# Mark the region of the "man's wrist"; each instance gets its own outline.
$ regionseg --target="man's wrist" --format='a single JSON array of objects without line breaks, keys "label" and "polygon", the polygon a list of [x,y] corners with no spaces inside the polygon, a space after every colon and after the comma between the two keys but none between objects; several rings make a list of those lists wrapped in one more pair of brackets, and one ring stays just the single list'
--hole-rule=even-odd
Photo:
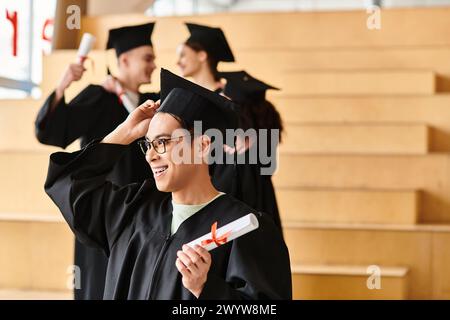
[{"label": "man's wrist", "polygon": [[200,288],[196,290],[192,290],[191,293],[198,299],[200,297],[202,290],[203,292],[204,285],[204,283]]},{"label": "man's wrist", "polygon": [[119,144],[123,145],[127,145],[131,143],[136,139],[131,135],[130,130],[121,124],[113,131],[105,137],[102,141],[102,143]]},{"label": "man's wrist", "polygon": [[59,84],[56,89],[55,92],[57,99],[62,99],[64,95],[65,91],[66,90],[68,86],[67,86],[63,84]]}]

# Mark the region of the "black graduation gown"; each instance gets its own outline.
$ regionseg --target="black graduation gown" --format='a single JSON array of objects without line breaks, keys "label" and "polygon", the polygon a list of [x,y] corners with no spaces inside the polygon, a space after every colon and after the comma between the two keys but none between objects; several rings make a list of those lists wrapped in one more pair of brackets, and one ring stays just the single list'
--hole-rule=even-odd
[{"label": "black graduation gown", "polygon": [[[36,136],[41,143],[65,148],[77,139],[81,138],[81,148],[94,139],[102,138],[112,131],[125,120],[129,113],[121,103],[116,95],[105,90],[100,85],[89,85],[67,104],[63,99],[50,114],[50,107],[55,95],[54,91],[48,98],[38,113],[35,124]],[[75,265],[81,269],[80,289],[75,290],[75,299],[102,299],[107,265],[107,258],[104,253],[96,248],[88,247],[75,240]],[[124,185],[134,182],[140,182],[153,175],[137,143],[132,143],[107,177],[117,185]],[[148,99],[158,100],[160,95],[152,93],[140,94],[140,103]]]},{"label": "black graduation gown", "polygon": [[[261,168],[264,166],[260,163],[250,164],[248,160],[249,158],[250,150],[247,150],[242,156],[247,159],[245,163],[241,164],[237,163],[236,165],[230,164],[225,164],[225,161],[228,156],[228,163],[233,160],[233,156],[228,154],[224,154],[224,164],[212,164],[210,170],[213,185],[220,191],[231,194],[251,207],[266,213],[271,217],[278,228],[282,228],[276,197],[271,175],[261,175]],[[252,147],[256,148],[256,142]]]},{"label": "black graduation gown", "polygon": [[[267,213],[273,220],[277,227],[281,230],[282,228],[281,221],[271,175],[260,175],[260,169],[264,166],[260,163],[254,164],[245,163],[232,165],[234,156],[224,153],[223,164],[212,164],[210,167],[210,173],[212,177],[212,182],[216,189],[231,195],[245,203],[256,210]],[[243,156],[248,159],[250,152],[248,149]],[[215,90],[219,94],[223,92],[222,87]],[[270,144],[268,144],[268,150],[270,150]],[[257,146],[256,142],[253,147]]]},{"label": "black graduation gown", "polygon": [[[177,232],[170,237],[170,230],[172,215],[171,194],[159,192],[149,181],[119,187],[106,180],[109,172],[126,148],[120,145],[99,143],[95,141],[82,150],[72,153],[59,152],[51,155],[45,190],[60,209],[72,230],[82,242],[100,247],[109,257],[104,299],[196,299],[182,284],[182,278],[175,265],[177,251],[185,244],[209,232],[212,224],[217,220],[220,227],[255,210],[228,195],[221,196],[182,223]],[[291,277],[288,251],[279,230],[265,214],[257,213],[260,228],[211,251],[212,264],[200,299],[291,299]]]}]

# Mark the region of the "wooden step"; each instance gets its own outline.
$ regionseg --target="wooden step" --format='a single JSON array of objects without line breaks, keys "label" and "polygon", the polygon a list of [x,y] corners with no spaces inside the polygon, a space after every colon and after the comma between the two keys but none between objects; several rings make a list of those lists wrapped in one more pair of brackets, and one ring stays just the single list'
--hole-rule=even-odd
[{"label": "wooden step", "polygon": [[340,153],[361,154],[424,154],[428,153],[429,137],[427,125],[415,124],[417,125],[371,124],[325,124],[319,123],[315,124],[289,125],[286,131],[284,143],[281,144],[280,151],[289,153],[332,154]]},{"label": "wooden step", "polygon": [[66,223],[61,218],[57,218],[52,215],[43,215],[36,217],[36,214],[24,214],[15,216],[11,214],[0,214],[0,252],[2,252],[2,259],[0,259],[0,287],[28,290],[68,290],[67,285],[71,275],[68,268],[73,265],[73,248],[74,240],[73,235]]},{"label": "wooden step", "polygon": [[430,151],[439,152],[450,152],[450,123],[445,119],[450,118],[450,95],[418,96],[371,96],[357,97],[353,96],[341,97],[302,97],[274,97],[273,95],[268,98],[273,102],[286,124],[309,124],[324,123],[359,124],[363,123],[384,124],[402,124],[423,123],[429,125],[430,145]]},{"label": "wooden step", "polygon": [[4,289],[0,289],[0,300],[73,300],[73,293],[69,291],[53,291],[31,290]]},{"label": "wooden step", "polygon": [[368,265],[407,267],[410,271],[409,278],[408,298],[415,299],[449,299],[450,277],[447,272],[450,261],[447,255],[443,254],[450,246],[450,227],[416,226],[397,226],[375,225],[371,226],[344,224],[338,227],[330,224],[284,224],[284,232],[285,240],[289,248],[291,263],[303,265]]},{"label": "wooden step", "polygon": [[317,300],[329,299],[336,300],[371,300],[375,299],[392,300],[403,300],[408,298],[408,268],[394,267],[378,267],[380,272],[379,285],[379,289],[373,287],[377,280],[368,277],[375,276],[369,266],[323,265],[304,265],[300,264],[292,266],[293,280],[293,298],[300,300],[310,299]]},{"label": "wooden step", "polygon": [[111,28],[142,23],[157,20],[153,38],[156,49],[175,49],[180,42],[186,39],[188,34],[183,22],[187,21],[215,26],[219,26],[224,29],[226,36],[235,52],[243,48],[259,48],[263,49],[284,48],[317,48],[352,47],[437,46],[450,44],[450,35],[449,8],[438,8],[411,8],[383,9],[382,14],[382,28],[378,30],[370,30],[365,26],[370,15],[364,10],[359,10],[332,12],[296,12],[282,13],[278,12],[256,13],[228,13],[182,17],[165,17],[151,18],[138,14],[108,15],[84,17],[81,24],[80,37],[83,32],[93,33],[97,37],[96,48],[102,48],[106,45],[107,31]]},{"label": "wooden step", "polygon": [[275,188],[340,188],[365,189],[414,190],[421,190],[420,222],[450,222],[450,206],[447,199],[450,192],[449,170],[450,158],[448,154],[413,155],[406,156],[396,155],[387,156],[341,155],[305,155],[281,154],[277,170],[273,178]]},{"label": "wooden step", "polygon": [[429,224],[425,223],[411,224],[389,224],[369,223],[345,222],[339,223],[317,222],[283,221],[283,225],[287,228],[294,228],[318,230],[346,230],[383,231],[406,232],[428,232],[445,234],[450,232],[450,224],[440,223]]},{"label": "wooden step", "polygon": [[[23,100],[0,100],[0,151],[34,151],[47,152],[49,153],[61,150],[60,148],[41,144],[35,137],[35,127],[34,123],[38,112],[44,102],[41,100],[25,99]],[[68,150],[77,150],[80,143],[76,142],[66,149]]]},{"label": "wooden step", "polygon": [[41,145],[37,140],[34,133],[35,129],[34,124],[41,100],[25,99],[21,100],[0,100],[0,150],[5,151],[10,151],[16,148],[29,148],[29,150],[48,150],[48,147]]},{"label": "wooden step", "polygon": [[[93,51],[88,55],[91,60],[87,60],[84,65],[87,70],[83,75],[82,79],[72,83],[70,87],[65,92],[66,101],[69,101],[73,98],[83,89],[90,84],[100,84],[105,80],[106,74],[106,69],[107,61],[111,60],[111,67],[115,67],[115,60],[111,53],[106,53],[103,51]],[[42,91],[43,98],[46,98],[56,87],[69,64],[76,61],[76,50],[57,50],[51,54],[43,56],[43,72],[42,81],[40,86]]]},{"label": "wooden step", "polygon": [[[236,53],[237,59],[236,63],[221,64],[221,69],[228,70],[244,69],[269,82],[271,81],[271,75],[290,70],[300,71],[311,70],[393,70],[431,70],[437,73],[448,74],[450,70],[450,62],[448,58],[450,54],[450,47],[407,47],[353,48],[338,47],[330,48],[288,49],[261,50],[257,49],[241,49]],[[175,67],[173,50],[159,50],[157,63]]]},{"label": "wooden step", "polygon": [[380,70],[378,71],[354,71],[350,72],[342,71],[314,71],[296,72],[292,71],[283,73],[280,84],[282,91],[274,92],[273,95],[317,96],[326,95],[394,95],[417,94],[430,95],[435,93],[436,89],[436,79],[435,74],[431,71],[400,71],[390,70],[384,71]]},{"label": "wooden step", "polygon": [[412,155],[378,155],[374,156],[368,155],[309,155],[287,154],[280,154],[280,160],[278,164],[278,170],[273,177],[276,187],[317,187],[342,188],[417,189],[426,189],[427,186],[431,187],[444,186],[444,181],[446,181],[447,165],[450,159],[450,155],[444,154]]},{"label": "wooden step", "polygon": [[410,224],[415,224],[418,220],[418,214],[420,209],[419,198],[419,192],[412,190],[406,190],[402,191],[346,189],[296,188],[277,188],[276,193],[281,217],[284,222],[290,222],[294,221],[301,222],[346,223]]},{"label": "wooden step", "polygon": [[381,122],[406,123],[427,123],[442,127],[444,126],[445,121],[442,117],[450,116],[450,111],[448,107],[450,103],[450,95],[445,94],[428,96],[419,95],[387,96],[340,96],[318,97],[285,97],[273,95],[269,91],[268,99],[272,101],[286,122],[299,124],[323,122],[334,123],[340,122],[345,123],[367,123],[372,122],[377,123]]},{"label": "wooden step", "polygon": [[60,215],[58,209],[45,193],[44,188],[44,184],[47,174],[50,153],[42,152],[0,152],[0,175],[2,183],[0,187],[0,212],[7,212],[16,213],[27,212],[39,214],[49,214]]}]

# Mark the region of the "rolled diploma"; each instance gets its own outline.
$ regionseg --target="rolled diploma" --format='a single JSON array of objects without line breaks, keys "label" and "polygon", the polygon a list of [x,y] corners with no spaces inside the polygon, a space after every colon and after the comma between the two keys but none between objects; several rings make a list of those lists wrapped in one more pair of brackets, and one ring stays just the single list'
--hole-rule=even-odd
[{"label": "rolled diploma", "polygon": [[82,64],[87,57],[92,48],[93,45],[95,41],[95,37],[92,35],[88,33],[84,33],[81,40],[77,55],[77,59],[78,63]]},{"label": "rolled diploma", "polygon": [[[258,220],[254,214],[251,213],[234,221],[216,230],[216,236],[219,237],[231,230],[230,234],[227,238],[227,243],[246,234],[258,228],[259,224]],[[198,245],[202,246],[201,242],[204,240],[211,239],[211,232],[207,234],[188,243],[187,245],[191,247]],[[217,246],[216,243],[212,242],[203,246],[206,250],[210,251],[218,247]]]}]

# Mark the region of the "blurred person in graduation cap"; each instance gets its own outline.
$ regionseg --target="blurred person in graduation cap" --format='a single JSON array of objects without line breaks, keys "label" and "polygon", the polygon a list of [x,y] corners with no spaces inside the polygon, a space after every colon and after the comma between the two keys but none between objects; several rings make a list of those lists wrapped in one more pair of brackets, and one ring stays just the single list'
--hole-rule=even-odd
[{"label": "blurred person in graduation cap", "polygon": [[[241,137],[237,139],[235,148],[231,151],[238,153],[244,163],[238,163],[238,194],[235,196],[255,209],[265,212],[271,216],[277,226],[281,229],[281,223],[275,193],[270,174],[263,174],[262,168],[272,166],[276,169],[276,154],[283,130],[283,125],[280,115],[272,103],[266,99],[266,90],[280,90],[253,77],[245,71],[236,71],[234,72],[221,72],[220,76],[227,80],[222,93],[231,99],[239,105],[239,127],[245,131],[254,129],[256,134]],[[226,191],[231,190],[232,177],[235,173],[230,166],[223,166],[214,174],[222,177],[213,176],[213,180],[221,183],[219,189]],[[258,156],[257,161],[252,164],[251,159],[252,150]],[[267,134],[263,136],[259,134],[261,129],[266,130]],[[265,159],[266,163],[262,163],[261,159]]]},{"label": "blurred person in graduation cap", "polygon": [[177,63],[180,69],[182,76],[191,78],[195,83],[204,87],[210,90],[220,92],[223,86],[220,80],[218,68],[219,62],[235,62],[234,56],[223,32],[220,28],[212,27],[190,23],[186,23],[190,35],[187,40],[178,47],[177,51],[178,55],[178,59]]},{"label": "blurred person in graduation cap", "polygon": [[[109,261],[104,299],[291,299],[291,276],[288,250],[277,227],[265,213],[260,213],[229,195],[220,192],[212,185],[208,165],[213,138],[210,129],[216,129],[223,135],[227,129],[235,129],[239,123],[231,100],[162,69],[161,74],[161,105],[148,101],[133,111],[127,119],[102,140],[94,141],[80,151],[72,153],[59,152],[51,155],[45,190],[61,211],[77,238],[85,243],[102,249],[109,257]],[[120,187],[108,180],[109,173],[133,141],[145,135],[141,143],[144,157],[152,169],[157,190],[149,180]],[[209,252],[201,246],[192,247],[184,245],[210,232],[216,221],[219,227],[253,212],[257,217],[259,228],[224,244]],[[176,150],[188,153],[187,161],[175,161]],[[196,120],[201,122],[202,131],[194,130]]]},{"label": "blurred person in graduation cap", "polygon": [[[81,148],[94,139],[104,137],[126,119],[130,112],[140,104],[148,99],[159,100],[159,94],[151,93],[138,93],[140,85],[150,83],[152,74],[155,69],[155,56],[151,39],[154,23],[148,23],[143,25],[129,26],[110,30],[106,49],[114,49],[118,59],[118,74],[114,82],[122,92],[111,92],[110,88],[92,84],[83,89],[71,102],[66,102],[64,95],[65,90],[75,81],[80,80],[85,70],[82,64],[73,63],[68,66],[60,82],[55,90],[47,99],[38,114],[35,123],[36,137],[41,143],[65,148],[77,139],[81,139]],[[101,299],[103,295],[104,285],[107,263],[107,258],[101,250],[86,247],[76,240],[75,247],[75,265],[80,268],[80,289],[75,289],[75,299]],[[117,160],[114,169],[109,172],[109,179],[118,185],[141,181],[151,176],[151,171],[142,155],[138,145],[136,141],[129,145],[121,158]],[[126,107],[121,98],[121,94],[126,94],[128,103]]]},{"label": "blurred person in graduation cap", "polygon": [[[180,45],[177,50],[178,56],[178,64],[182,76],[191,78],[193,82],[210,90],[221,94],[223,90],[223,85],[218,67],[219,62],[234,62],[235,59],[224,33],[220,28],[190,23],[185,23],[190,34],[187,40]],[[235,164],[233,164],[233,155],[224,153],[223,163],[215,163],[210,165],[210,172],[213,177],[213,185],[220,190],[231,194],[239,199],[240,193],[238,189],[237,173]]]}]

